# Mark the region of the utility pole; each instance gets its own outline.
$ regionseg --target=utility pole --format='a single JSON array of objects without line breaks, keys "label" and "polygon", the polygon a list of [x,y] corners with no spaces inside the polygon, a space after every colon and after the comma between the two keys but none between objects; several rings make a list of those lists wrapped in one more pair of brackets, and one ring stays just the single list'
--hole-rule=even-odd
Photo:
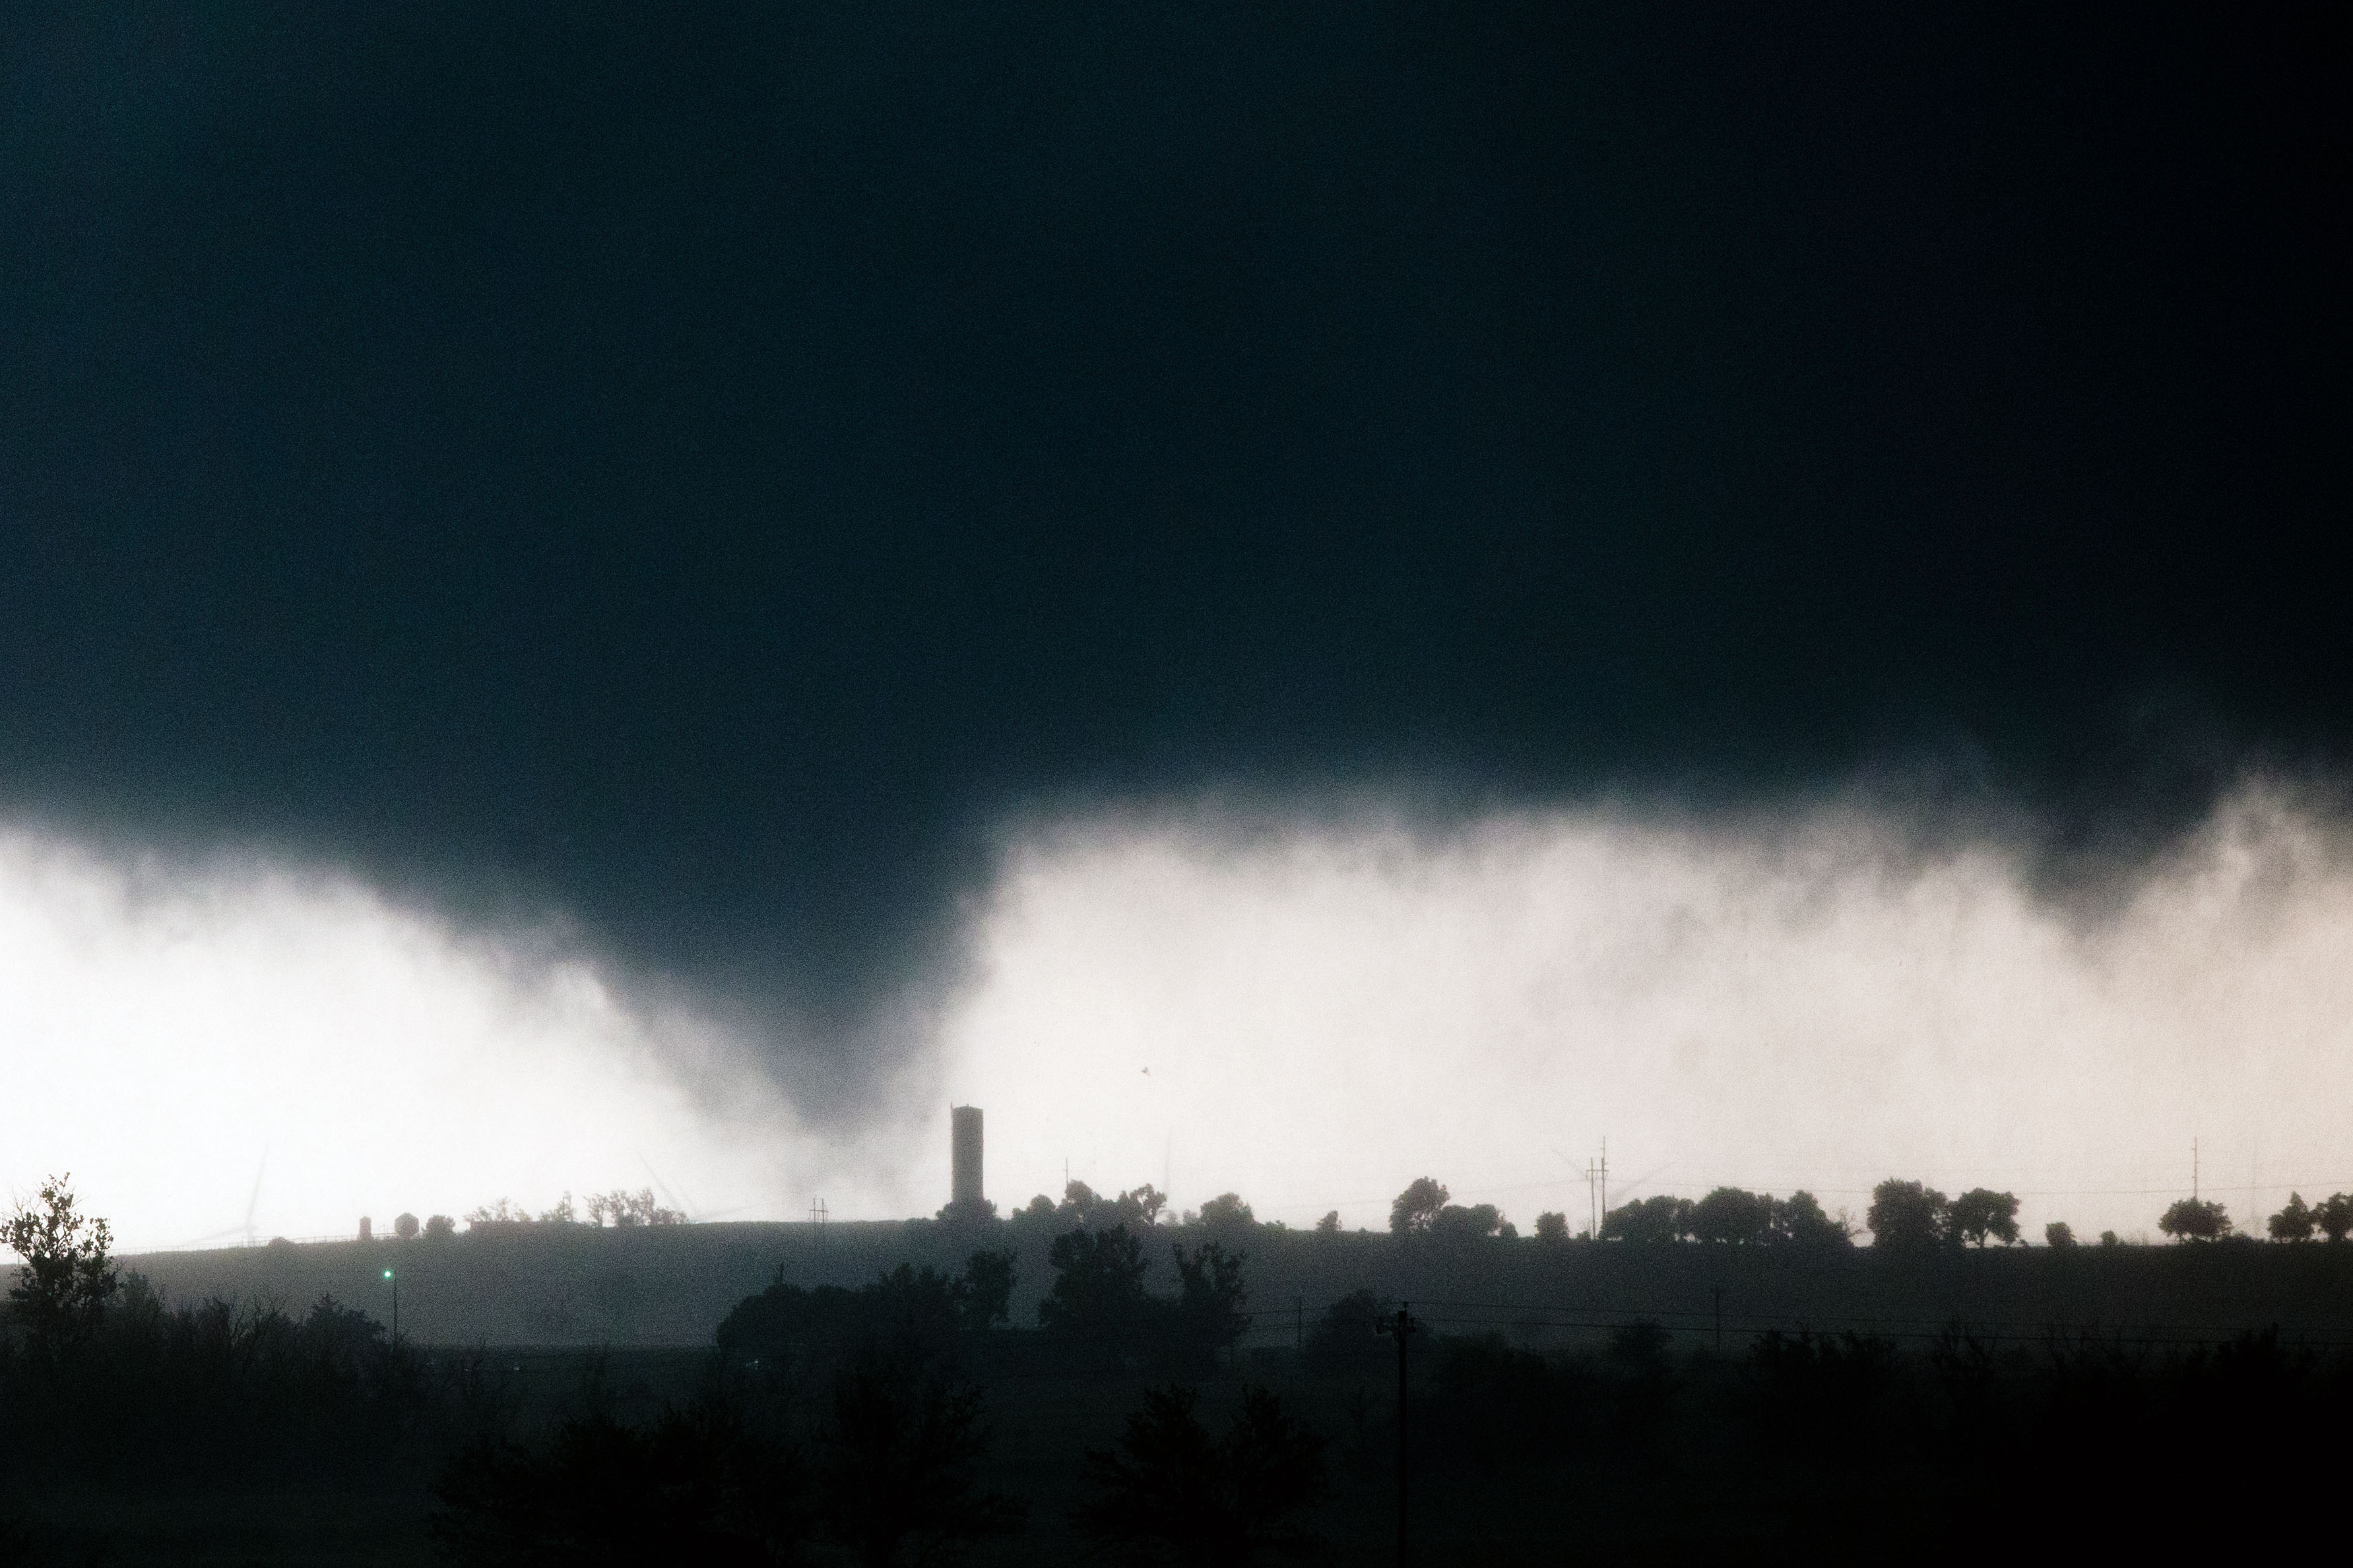
[{"label": "utility pole", "polygon": [[1591,1225],[1588,1234],[1596,1240],[1600,1239],[1600,1226],[1608,1213],[1607,1194],[1607,1141],[1604,1137],[1601,1153],[1598,1160],[1589,1157],[1586,1173],[1588,1184],[1588,1193]]},{"label": "utility pole", "polygon": [[1420,1331],[1420,1325],[1411,1318],[1407,1303],[1401,1301],[1394,1318],[1377,1324],[1377,1332],[1393,1335],[1397,1341],[1398,1384],[1397,1473],[1397,1524],[1398,1541],[1397,1562],[1399,1568],[1405,1568],[1408,1562],[1408,1418],[1409,1373],[1408,1342],[1410,1335]]},{"label": "utility pole", "polygon": [[398,1313],[398,1284],[396,1269],[386,1268],[383,1272],[384,1279],[392,1283],[393,1289],[392,1301],[392,1345],[396,1352],[399,1342]]},{"label": "utility pole", "polygon": [[2199,1148],[2197,1137],[2193,1137],[2193,1201],[2198,1201],[2200,1194]]},{"label": "utility pole", "polygon": [[810,1209],[810,1218],[812,1223],[820,1229],[825,1226],[829,1212],[824,1199],[820,1197],[813,1201]]}]

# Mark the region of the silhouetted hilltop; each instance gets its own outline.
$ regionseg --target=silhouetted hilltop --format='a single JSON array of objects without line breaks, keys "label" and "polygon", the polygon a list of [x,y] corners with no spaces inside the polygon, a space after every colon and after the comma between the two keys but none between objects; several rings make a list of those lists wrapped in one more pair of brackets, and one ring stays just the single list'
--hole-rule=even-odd
[{"label": "silhouetted hilltop", "polygon": [[[1948,1249],[1900,1258],[1864,1248],[1814,1251],[1688,1243],[1659,1245],[1324,1234],[1246,1226],[1146,1227],[1141,1233],[1155,1289],[1174,1289],[1170,1246],[1214,1237],[1244,1253],[1252,1347],[1286,1344],[1332,1302],[1360,1289],[1410,1301],[1449,1332],[1493,1324],[1534,1343],[1591,1336],[1616,1323],[1651,1318],[1678,1332],[1714,1334],[1719,1302],[1727,1336],[1799,1327],[1928,1334],[1955,1321],[2018,1333],[2083,1325],[2203,1339],[2275,1325],[2291,1338],[2353,1339],[2353,1246],[2233,1243],[2106,1247]],[[402,1335],[423,1344],[706,1346],[728,1310],[779,1276],[798,1286],[860,1285],[902,1263],[952,1271],[982,1245],[1017,1252],[1012,1323],[1029,1329],[1053,1273],[1046,1255],[1059,1226],[1022,1223],[960,1226],[918,1222],[735,1223],[612,1229],[573,1225],[485,1227],[429,1240],[320,1243],[143,1255],[121,1259],[175,1301],[218,1295],[300,1304],[328,1294],[388,1318],[387,1266],[399,1271]]]}]

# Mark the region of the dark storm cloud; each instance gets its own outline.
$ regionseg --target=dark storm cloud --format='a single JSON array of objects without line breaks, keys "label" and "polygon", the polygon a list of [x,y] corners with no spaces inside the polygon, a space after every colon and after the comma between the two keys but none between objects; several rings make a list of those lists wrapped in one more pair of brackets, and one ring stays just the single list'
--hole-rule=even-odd
[{"label": "dark storm cloud", "polygon": [[1729,802],[1932,757],[1961,784],[2097,839],[2178,821],[2246,762],[2327,766],[2346,733],[2339,588],[2306,551],[2344,513],[2342,48],[2297,23],[1843,18],[1349,6],[382,7],[73,6],[11,24],[0,144],[0,788],[15,807],[168,837],[264,838],[355,858],[397,886],[564,906],[630,958],[850,1037],[868,1001],[925,963],[1001,812],[1061,801],[1395,782],[1443,804],[1637,784]]}]

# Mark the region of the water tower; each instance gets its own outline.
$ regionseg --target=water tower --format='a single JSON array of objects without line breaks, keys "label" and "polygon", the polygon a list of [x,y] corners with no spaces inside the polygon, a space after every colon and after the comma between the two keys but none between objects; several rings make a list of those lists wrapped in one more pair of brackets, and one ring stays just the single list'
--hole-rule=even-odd
[{"label": "water tower", "polygon": [[952,1203],[959,1211],[976,1211],[983,1203],[983,1112],[978,1107],[952,1107]]}]

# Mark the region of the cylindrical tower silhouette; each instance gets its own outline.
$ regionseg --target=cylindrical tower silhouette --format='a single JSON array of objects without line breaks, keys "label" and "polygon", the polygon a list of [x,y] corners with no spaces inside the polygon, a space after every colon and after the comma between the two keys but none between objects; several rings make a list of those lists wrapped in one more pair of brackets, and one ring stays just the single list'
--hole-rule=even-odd
[{"label": "cylindrical tower silhouette", "polygon": [[953,1202],[957,1205],[977,1205],[983,1202],[983,1112],[978,1107],[952,1107],[952,1140]]}]

